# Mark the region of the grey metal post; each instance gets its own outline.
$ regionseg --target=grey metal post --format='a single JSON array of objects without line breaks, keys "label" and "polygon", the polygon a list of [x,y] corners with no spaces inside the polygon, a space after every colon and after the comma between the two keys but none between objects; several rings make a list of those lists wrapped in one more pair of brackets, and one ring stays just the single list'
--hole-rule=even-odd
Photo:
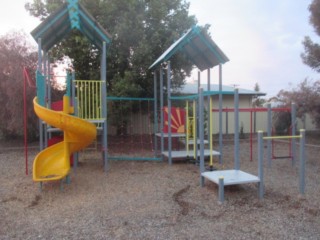
[{"label": "grey metal post", "polygon": [[[76,96],[75,87],[75,73],[73,70],[72,74],[71,87],[72,95],[71,100],[71,104],[74,108],[74,112],[75,116],[78,116],[78,105]],[[79,152],[75,152],[77,153],[74,153],[73,162],[73,170],[75,174],[78,164],[79,156]]]},{"label": "grey metal post", "polygon": [[163,155],[162,155],[164,151],[164,135],[163,131],[164,123],[164,114],[163,109],[164,105],[164,101],[163,86],[164,88],[163,81],[163,69],[161,65],[160,67],[160,121],[161,139],[161,157],[163,160]]},{"label": "grey metal post", "polygon": [[103,140],[103,153],[102,153],[104,164],[104,171],[107,172],[109,167],[108,164],[107,142],[107,133],[108,135],[107,128],[107,90],[106,83],[107,65],[106,46],[106,42],[103,42],[101,65],[102,71],[101,70],[102,90],[102,106],[103,124],[103,134],[102,138]]},{"label": "grey metal post", "polygon": [[156,159],[158,150],[157,138],[156,134],[158,129],[158,122],[157,105],[157,73],[158,72],[154,71],[154,103],[154,156]]},{"label": "grey metal post", "polygon": [[[269,102],[267,105],[267,136],[270,137],[271,137],[272,131],[272,112],[271,105]],[[267,139],[267,161],[269,169],[271,167],[272,151],[271,139]]]},{"label": "grey metal post", "polygon": [[171,122],[171,66],[170,61],[168,61],[167,70],[167,92],[168,110],[168,160],[170,165],[172,165],[172,139]]},{"label": "grey metal post", "polygon": [[[296,105],[297,104],[293,103],[291,105],[291,116],[292,132],[292,136],[295,136],[296,134]],[[294,137],[291,141],[292,161],[292,165],[295,166],[296,162],[296,140]]]},{"label": "grey metal post", "polygon": [[[201,123],[199,117],[200,113],[199,98],[197,102],[195,99],[196,111],[196,115],[195,113],[196,119],[194,119],[196,130],[196,136],[194,136],[194,140],[195,156],[195,163],[198,164],[198,155],[199,149],[198,140],[200,137],[200,124],[204,124],[203,123],[202,121]],[[197,91],[198,95],[198,99],[199,97],[200,91],[201,75],[199,70],[198,73],[198,89]]]},{"label": "grey metal post", "polygon": [[198,102],[199,108],[199,132],[200,150],[200,182],[202,187],[204,184],[204,177],[202,177],[201,172],[202,174],[205,170],[204,161],[204,125],[202,124],[204,119],[204,113],[203,94],[203,90],[201,87],[199,90]]},{"label": "grey metal post", "polygon": [[219,178],[219,202],[223,203],[224,201],[224,177],[222,176],[220,177]]},{"label": "grey metal post", "polygon": [[305,193],[305,131],[304,129],[300,129],[300,136],[301,134],[300,143],[300,163],[299,180],[299,186],[300,194],[304,195]]},{"label": "grey metal post", "polygon": [[264,194],[264,182],[263,165],[263,131],[258,131],[258,175],[260,182],[259,180],[258,187],[259,185],[258,194],[260,199],[262,199]]},{"label": "grey metal post", "polygon": [[[42,74],[42,42],[41,38],[38,38],[38,64],[37,68],[38,72]],[[39,148],[40,146],[40,151],[44,149],[44,140],[43,135],[44,131],[42,121],[39,117],[39,123],[40,141]],[[38,85],[37,87],[39,87]]]},{"label": "grey metal post", "polygon": [[222,104],[223,100],[222,89],[222,64],[219,64],[219,153],[220,151],[219,159],[219,163],[222,164],[223,162],[223,154],[222,150],[223,146],[223,139],[222,118],[223,120],[222,113]]},{"label": "grey metal post", "polygon": [[240,170],[239,150],[239,98],[238,89],[235,89],[234,96],[234,135],[234,169],[236,170]]},{"label": "grey metal post", "polygon": [[[51,102],[49,93],[50,85],[47,69],[48,61],[47,57],[48,55],[46,51],[44,51],[43,56],[43,73],[45,81],[45,93],[46,105],[50,110],[51,108]],[[52,136],[48,136],[48,130],[49,127],[47,123],[43,122],[44,130],[44,146],[47,147],[48,145],[48,137],[50,138]],[[51,135],[50,132],[49,135]]]},{"label": "grey metal post", "polygon": [[38,64],[37,69],[41,74],[42,72],[42,39],[40,38],[38,38]]}]

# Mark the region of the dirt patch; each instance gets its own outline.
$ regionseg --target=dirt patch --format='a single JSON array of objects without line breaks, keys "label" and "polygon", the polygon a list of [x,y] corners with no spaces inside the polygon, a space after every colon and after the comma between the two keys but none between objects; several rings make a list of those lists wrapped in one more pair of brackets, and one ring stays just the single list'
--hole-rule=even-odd
[{"label": "dirt patch", "polygon": [[189,213],[190,203],[189,203],[183,199],[183,195],[190,189],[190,185],[187,185],[186,187],[173,194],[173,198],[175,202],[177,202],[181,209],[180,214],[184,216],[188,214]]}]

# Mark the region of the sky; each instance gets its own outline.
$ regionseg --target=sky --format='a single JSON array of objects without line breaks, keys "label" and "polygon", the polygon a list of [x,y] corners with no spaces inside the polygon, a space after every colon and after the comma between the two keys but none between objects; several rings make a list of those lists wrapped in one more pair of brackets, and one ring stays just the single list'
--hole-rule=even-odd
[{"label": "sky", "polygon": [[[267,97],[275,96],[281,89],[291,89],[295,87],[306,78],[312,81],[319,79],[319,74],[312,70],[302,62],[300,55],[303,51],[303,47],[302,42],[305,36],[310,36],[315,42],[320,40],[315,34],[309,22],[309,15],[308,7],[312,0],[293,1],[291,0],[222,0],[190,0],[190,14],[195,15],[200,25],[211,24],[210,30],[212,38],[228,57],[231,60],[223,65],[223,85],[230,85],[253,90],[255,83],[258,83],[261,92],[267,93]],[[218,68],[212,69],[214,77],[213,82],[218,83]],[[206,73],[201,73],[201,80],[206,82]]]},{"label": "sky", "polygon": [[[306,78],[313,80],[319,80],[318,74],[302,63],[300,55],[303,51],[302,39],[306,36],[310,36],[315,42],[320,40],[314,33],[313,29],[309,23],[309,14],[308,7],[312,0],[267,0],[189,0],[190,4],[189,13],[195,15],[200,25],[211,24],[210,31],[212,38],[228,57],[231,60],[223,65],[223,84],[252,90],[257,82],[261,92],[267,93],[267,97],[275,96],[281,89],[291,89],[295,87]],[[25,11],[24,6],[27,0],[9,0],[0,9],[0,36],[12,30],[24,31],[28,35],[40,22]],[[212,83],[218,83],[218,68],[213,68],[212,73]],[[202,82],[206,84],[206,70],[201,75]],[[192,78],[197,78],[197,74],[193,74]],[[30,35],[30,41],[34,43]]]}]

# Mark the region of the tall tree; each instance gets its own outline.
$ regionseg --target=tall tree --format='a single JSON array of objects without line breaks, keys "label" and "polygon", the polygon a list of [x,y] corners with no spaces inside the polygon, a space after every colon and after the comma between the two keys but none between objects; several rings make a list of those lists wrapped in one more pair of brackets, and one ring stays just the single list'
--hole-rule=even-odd
[{"label": "tall tree", "polygon": [[[30,69],[30,73],[34,72],[37,61],[37,53],[36,51],[27,40],[27,36],[23,33],[13,32],[0,37],[0,103],[1,107],[0,116],[0,134],[6,139],[14,137],[18,137],[23,135],[23,73],[22,68],[26,67]],[[37,125],[35,116],[31,107],[27,114],[29,124],[28,128],[29,132],[29,136],[35,136]],[[32,106],[32,99],[35,94],[35,90],[29,89],[28,88],[27,95],[28,106]]]},{"label": "tall tree", "polygon": [[[309,36],[306,36],[303,42],[304,48],[304,53],[301,54],[302,59],[304,63],[313,69],[318,72],[320,72],[320,45],[317,43],[313,42]],[[320,0],[313,0],[311,4],[309,6],[309,10],[311,14],[309,20],[310,24],[312,25],[314,29],[316,34],[320,36]]]},{"label": "tall tree", "polygon": [[[184,32],[196,23],[196,18],[188,14],[189,4],[184,0],[80,0],[80,2],[93,16],[113,37],[108,53],[107,67],[108,71],[107,75],[109,92],[118,96],[120,91],[122,95],[128,95],[134,93],[138,96],[148,96],[152,95],[152,74],[148,69],[152,62],[176,40]],[[99,66],[100,52],[82,36],[79,32],[75,31],[69,38],[63,41],[54,48],[52,52],[55,57],[60,58],[67,55],[72,59],[74,68],[79,79],[99,79]],[[26,8],[31,15],[44,19],[46,17],[67,0],[34,0],[26,4]],[[172,62],[172,71],[175,86],[180,86],[187,75],[191,73],[192,63],[178,54]],[[131,86],[127,93],[123,90],[123,84],[127,84]]]},{"label": "tall tree", "polygon": [[296,103],[297,109],[297,117],[304,119],[305,114],[309,113],[314,123],[319,129],[320,125],[320,81],[311,82],[306,79],[300,83],[296,88],[291,91],[281,90],[278,95],[278,100],[286,105],[288,105],[292,102]]}]

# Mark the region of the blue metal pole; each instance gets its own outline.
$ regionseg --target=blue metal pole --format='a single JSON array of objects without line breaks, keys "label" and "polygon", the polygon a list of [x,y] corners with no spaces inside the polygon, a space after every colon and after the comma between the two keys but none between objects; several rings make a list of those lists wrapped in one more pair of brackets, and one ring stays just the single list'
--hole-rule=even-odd
[{"label": "blue metal pole", "polygon": [[199,90],[199,97],[198,101],[199,109],[199,132],[200,150],[200,183],[202,187],[204,184],[204,178],[201,174],[205,171],[204,160],[204,125],[202,124],[204,120],[204,113],[203,94],[203,90],[201,87]]},{"label": "blue metal pole", "polygon": [[42,39],[40,38],[38,38],[38,64],[37,69],[41,74],[42,72]]},{"label": "blue metal pole", "polygon": [[[75,73],[76,72],[72,71],[71,80],[71,88],[72,94],[71,103],[74,108],[74,112],[75,116],[78,116],[78,105],[75,90]],[[73,168],[75,174],[78,164],[79,156],[79,152],[75,152],[73,158]]]},{"label": "blue metal pole", "polygon": [[[271,105],[272,104],[268,103],[267,108],[268,109],[267,114],[268,112],[267,119],[267,136],[270,137],[271,137],[272,133],[272,114]],[[268,168],[270,168],[271,167],[272,151],[271,139],[268,139],[267,142],[267,158]]]},{"label": "blue metal pole", "polygon": [[167,90],[168,108],[168,159],[170,166],[172,163],[172,140],[171,123],[171,66],[170,61],[168,61],[167,72]]},{"label": "blue metal pole", "polygon": [[219,178],[219,202],[223,203],[224,201],[224,177],[222,176],[220,177]]},{"label": "blue metal pole", "polygon": [[154,157],[158,156],[157,155],[158,149],[157,138],[156,134],[158,129],[158,122],[157,105],[157,73],[158,72],[154,71],[154,103]]},{"label": "blue metal pole", "polygon": [[305,193],[305,131],[304,129],[300,129],[300,136],[301,134],[300,143],[300,163],[299,180],[299,186],[300,194],[304,195]]},{"label": "blue metal pole", "polygon": [[259,180],[260,180],[258,184],[259,188],[258,193],[260,199],[262,199],[264,194],[264,182],[263,165],[263,133],[262,131],[258,131],[258,174]]},{"label": "blue metal pole", "polygon": [[101,62],[102,74],[101,78],[102,82],[102,97],[101,102],[102,100],[102,106],[103,124],[103,153],[102,153],[104,164],[104,171],[107,172],[109,167],[108,164],[107,142],[107,133],[108,135],[107,128],[107,90],[106,83],[107,65],[106,46],[106,42],[103,42],[102,57]]},{"label": "blue metal pole", "polygon": [[[38,66],[37,68],[38,72],[42,74],[42,41],[40,37],[38,40]],[[39,119],[39,123],[40,141],[39,148],[40,146],[40,151],[44,149],[44,140],[43,136],[44,132],[42,121],[43,120]],[[42,91],[43,91],[43,89],[39,90]],[[38,88],[40,87],[38,86],[37,86]],[[38,95],[37,97],[39,97]],[[38,74],[37,75],[38,77]],[[39,102],[39,99],[38,100]]]},{"label": "blue metal pole", "polygon": [[161,141],[161,157],[163,160],[163,155],[162,155],[164,151],[164,135],[163,131],[164,123],[164,112],[163,114],[164,101],[163,86],[164,88],[163,81],[163,69],[161,65],[160,68],[160,119]]},{"label": "blue metal pole", "polygon": [[[297,104],[293,103],[291,105],[291,118],[292,132],[292,136],[295,136],[296,134],[296,105]],[[296,162],[296,140],[294,137],[291,141],[292,161],[292,165],[295,166]]]},{"label": "blue metal pole", "polygon": [[234,115],[235,115],[234,118],[234,169],[236,170],[240,170],[239,150],[239,98],[238,89],[235,89],[234,102],[234,110],[235,108]]}]

